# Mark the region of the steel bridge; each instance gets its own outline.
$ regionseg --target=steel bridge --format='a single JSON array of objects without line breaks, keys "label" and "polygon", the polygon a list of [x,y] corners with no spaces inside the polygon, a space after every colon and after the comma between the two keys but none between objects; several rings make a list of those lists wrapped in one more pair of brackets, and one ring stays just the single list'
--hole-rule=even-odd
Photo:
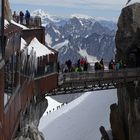
[{"label": "steel bridge", "polygon": [[53,90],[53,91],[46,94],[48,96],[52,96],[64,94],[72,94],[82,92],[92,91],[99,90],[103,90],[112,89],[125,86],[133,82],[137,83],[140,79],[140,68],[125,68],[127,69],[115,70],[108,70],[96,71],[82,72],[76,73],[78,72],[67,73],[63,73],[59,74],[58,87],[58,88]]}]

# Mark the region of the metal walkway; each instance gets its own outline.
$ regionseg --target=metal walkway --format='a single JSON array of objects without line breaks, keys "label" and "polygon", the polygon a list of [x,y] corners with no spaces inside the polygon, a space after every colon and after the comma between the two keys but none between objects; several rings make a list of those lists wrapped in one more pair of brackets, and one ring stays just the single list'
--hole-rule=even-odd
[{"label": "metal walkway", "polygon": [[65,94],[73,94],[75,93],[99,90],[113,89],[114,88],[125,86],[132,82],[140,80],[140,68],[132,68],[128,69],[124,69],[116,71],[114,70],[108,70],[93,72],[83,72],[75,73],[77,72],[69,73],[65,73],[59,74],[58,89],[56,89],[49,93],[47,93],[47,96],[51,96]]}]

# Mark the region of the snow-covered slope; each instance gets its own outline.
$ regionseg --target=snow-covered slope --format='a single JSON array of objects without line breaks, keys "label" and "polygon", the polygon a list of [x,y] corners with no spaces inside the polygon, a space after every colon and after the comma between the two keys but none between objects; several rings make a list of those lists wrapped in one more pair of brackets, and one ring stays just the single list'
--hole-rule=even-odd
[{"label": "snow-covered slope", "polygon": [[115,102],[117,102],[116,91],[117,90],[108,90],[106,91],[98,91],[91,93],[86,93],[81,96],[75,100],[64,106],[58,110],[48,115],[47,114],[42,117],[40,123],[39,127],[40,131],[42,131],[45,137],[45,140],[100,140],[100,135],[99,128],[102,124],[108,131],[110,128],[109,121],[110,105]]},{"label": "snow-covered slope", "polygon": [[59,43],[53,47],[54,49],[58,51],[60,49],[65,46],[68,46],[69,41],[68,40],[64,40],[66,41]]},{"label": "snow-covered slope", "polygon": [[43,117],[44,116],[46,116],[47,112],[51,111],[56,108],[56,107],[61,105],[63,103],[61,103],[57,101],[56,101],[50,97],[46,97],[46,98],[48,101],[48,107],[44,113]]},{"label": "snow-covered slope", "polygon": [[79,54],[84,58],[86,58],[89,63],[95,62],[98,61],[96,57],[93,56],[88,54],[86,50],[87,49],[83,49],[83,51],[80,47],[79,51],[80,49]]}]

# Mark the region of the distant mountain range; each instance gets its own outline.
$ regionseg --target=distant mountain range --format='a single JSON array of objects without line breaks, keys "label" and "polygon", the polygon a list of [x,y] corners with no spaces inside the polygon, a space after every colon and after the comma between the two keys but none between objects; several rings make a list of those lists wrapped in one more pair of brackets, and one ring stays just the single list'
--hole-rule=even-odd
[{"label": "distant mountain range", "polygon": [[52,16],[41,10],[37,10],[33,12],[32,13],[33,16],[40,16],[42,19],[42,23],[44,27],[45,25],[46,31],[46,44],[59,51],[59,61],[63,64],[66,60],[70,59],[74,62],[73,63],[77,62],[78,59],[82,57],[86,58],[89,62],[91,62],[99,60],[103,57],[105,61],[110,61],[111,58],[114,58],[115,54],[115,35],[117,27],[115,22],[104,20],[97,20],[93,18],[88,16],[78,15],[74,15],[69,18],[60,17],[54,16]]}]

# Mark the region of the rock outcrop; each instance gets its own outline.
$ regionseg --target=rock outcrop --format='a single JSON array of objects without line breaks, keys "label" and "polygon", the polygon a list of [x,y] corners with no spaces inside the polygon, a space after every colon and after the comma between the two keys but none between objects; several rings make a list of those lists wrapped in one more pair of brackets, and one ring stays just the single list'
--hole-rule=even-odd
[{"label": "rock outcrop", "polygon": [[28,126],[26,123],[26,127],[24,127],[20,134],[20,136],[19,136],[14,140],[44,140],[43,134],[42,133],[38,131],[37,127],[34,123],[30,124],[32,123],[28,124]]},{"label": "rock outcrop", "polygon": [[23,124],[21,124],[21,127],[19,132],[17,132],[17,138],[16,136],[15,140],[44,140],[43,135],[38,129],[39,121],[41,117],[45,111],[48,106],[48,102],[47,99],[44,98],[44,95],[41,99],[41,97],[34,97],[34,98],[31,103],[27,111],[25,112],[23,120],[22,119]]},{"label": "rock outcrop", "polygon": [[122,9],[122,12],[119,18],[118,23],[118,29],[116,35],[116,46],[117,50],[116,59],[122,59],[127,65],[127,67],[131,67],[140,66],[140,31],[140,4],[136,3],[136,4],[131,5]]},{"label": "rock outcrop", "polygon": [[110,108],[111,110],[110,119],[112,132],[113,138],[115,140],[122,140],[120,139],[125,140],[126,140],[125,135],[124,126],[120,115],[119,112],[117,104],[112,104]]},{"label": "rock outcrop", "polygon": [[103,126],[102,125],[99,129],[101,134],[102,135],[101,140],[110,140],[107,132]]},{"label": "rock outcrop", "polygon": [[[118,101],[118,107],[116,104],[115,107],[111,107],[111,114],[110,116],[111,124],[114,140],[139,140],[140,138],[140,85],[139,81],[135,81],[130,83],[124,83],[126,84],[125,88],[119,88],[117,89]],[[133,67],[140,67],[140,5],[139,3],[135,3],[135,4],[128,6],[123,9],[118,22],[118,30],[116,36],[116,47],[117,49],[116,60],[121,60],[126,64],[128,68]]]}]

